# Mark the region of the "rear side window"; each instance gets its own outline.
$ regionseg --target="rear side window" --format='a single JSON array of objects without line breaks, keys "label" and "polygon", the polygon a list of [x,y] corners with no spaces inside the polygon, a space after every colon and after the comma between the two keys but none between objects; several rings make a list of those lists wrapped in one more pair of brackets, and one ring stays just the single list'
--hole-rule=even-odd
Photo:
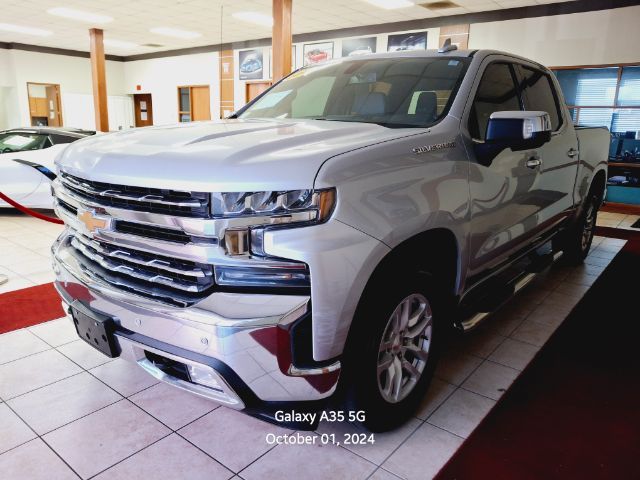
[{"label": "rear side window", "polygon": [[561,123],[561,117],[558,106],[558,102],[556,93],[549,75],[540,70],[521,65],[519,65],[520,83],[525,109],[532,111],[542,111],[546,112],[550,115],[552,127],[554,131],[560,127]]},{"label": "rear side window", "polygon": [[51,140],[52,138],[54,144],[62,144],[71,143],[77,140],[78,140],[78,138],[69,136],[56,134],[51,134]]},{"label": "rear side window", "polygon": [[473,102],[469,120],[469,131],[473,139],[485,140],[486,136],[486,131],[489,119],[492,113],[499,111],[517,111],[521,110],[521,103],[511,66],[506,63],[492,63],[485,70],[479,85]]}]

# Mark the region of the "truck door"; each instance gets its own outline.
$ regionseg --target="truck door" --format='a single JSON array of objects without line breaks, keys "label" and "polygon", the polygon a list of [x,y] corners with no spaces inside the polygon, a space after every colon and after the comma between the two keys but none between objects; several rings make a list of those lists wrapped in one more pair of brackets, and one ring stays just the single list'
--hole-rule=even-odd
[{"label": "truck door", "polygon": [[563,117],[558,94],[550,74],[534,66],[519,64],[516,69],[525,110],[538,111],[545,111],[550,115],[553,133],[549,142],[537,149],[537,156],[540,162],[538,166],[538,199],[541,203],[541,210],[539,214],[539,222],[543,230],[550,228],[566,217],[573,207],[574,200],[573,195],[579,159],[578,154],[578,140],[571,121]]},{"label": "truck door", "polygon": [[507,148],[501,152],[488,164],[484,164],[475,156],[474,145],[484,141],[489,117],[494,112],[524,110],[516,79],[516,73],[513,64],[507,60],[497,60],[486,65],[475,90],[472,102],[468,104],[462,119],[461,129],[470,157],[470,203],[469,270],[470,278],[468,286],[481,279],[481,275],[504,262],[513,254],[528,244],[537,230],[539,214],[543,203],[538,197],[539,181],[539,169],[530,167],[529,160],[536,155],[535,151],[513,151]]}]

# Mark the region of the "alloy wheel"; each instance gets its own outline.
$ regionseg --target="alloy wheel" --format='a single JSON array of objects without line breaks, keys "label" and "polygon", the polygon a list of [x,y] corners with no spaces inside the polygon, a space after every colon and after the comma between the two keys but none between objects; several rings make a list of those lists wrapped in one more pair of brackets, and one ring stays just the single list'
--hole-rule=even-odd
[{"label": "alloy wheel", "polygon": [[383,398],[390,403],[398,403],[408,396],[417,384],[423,373],[427,363],[431,342],[433,326],[433,316],[431,307],[427,299],[421,294],[411,294],[403,299],[395,308],[388,321],[379,347],[378,356],[377,373],[379,390]]}]

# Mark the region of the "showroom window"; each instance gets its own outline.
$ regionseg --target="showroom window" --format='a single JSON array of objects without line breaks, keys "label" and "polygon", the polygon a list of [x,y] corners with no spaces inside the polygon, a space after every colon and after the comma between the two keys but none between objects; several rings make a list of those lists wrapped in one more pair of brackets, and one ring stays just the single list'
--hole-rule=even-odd
[{"label": "showroom window", "polygon": [[558,80],[575,124],[589,126],[606,126],[613,133],[623,133],[640,130],[640,66],[616,66],[611,67],[555,69],[554,72]]}]

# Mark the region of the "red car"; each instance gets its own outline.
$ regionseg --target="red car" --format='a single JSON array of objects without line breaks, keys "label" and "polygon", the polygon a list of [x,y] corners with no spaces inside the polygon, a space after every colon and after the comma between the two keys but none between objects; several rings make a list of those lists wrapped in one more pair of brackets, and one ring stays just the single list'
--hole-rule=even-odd
[{"label": "red car", "polygon": [[327,60],[329,56],[328,52],[317,49],[315,49],[310,51],[306,54],[308,62],[311,63],[316,63]]}]

